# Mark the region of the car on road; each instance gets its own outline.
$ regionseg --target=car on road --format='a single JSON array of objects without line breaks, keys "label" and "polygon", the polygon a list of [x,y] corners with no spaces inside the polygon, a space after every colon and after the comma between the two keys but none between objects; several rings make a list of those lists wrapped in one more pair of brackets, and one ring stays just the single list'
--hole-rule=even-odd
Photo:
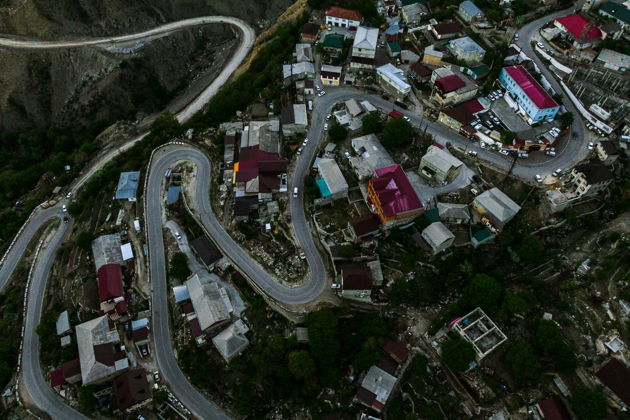
[{"label": "car on road", "polygon": [[519,158],[523,158],[525,159],[529,157],[528,153],[526,152],[522,152],[518,153],[518,155]]},{"label": "car on road", "polygon": [[67,212],[67,207],[64,203],[64,205],[62,205],[62,210],[63,212]]},{"label": "car on road", "polygon": [[483,149],[487,148],[486,147],[486,143],[482,141],[480,143],[480,147]]},{"label": "car on road", "polygon": [[293,198],[297,198],[298,196],[298,187],[294,187],[293,192]]},{"label": "car on road", "polygon": [[158,372],[157,370],[153,372],[154,381],[156,382],[160,382],[160,378],[159,371]]},{"label": "car on road", "polygon": [[556,156],[556,152],[553,150],[548,150],[544,153],[549,156],[554,157]]},{"label": "car on road", "polygon": [[296,153],[296,155],[299,155],[297,156],[301,155],[303,148],[301,147],[299,147]]},{"label": "car on road", "polygon": [[66,195],[66,199],[70,199],[72,196],[72,192],[68,192]]},{"label": "car on road", "polygon": [[557,169],[551,174],[555,177],[557,177],[562,174],[562,168],[559,168]]},{"label": "car on road", "polygon": [[328,31],[332,31],[332,25],[328,25],[327,28]]},{"label": "car on road", "polygon": [[403,118],[405,121],[410,122],[410,118],[408,116],[404,115]]},{"label": "car on road", "polygon": [[348,159],[350,159],[351,156],[349,152],[345,151],[347,152],[344,152],[344,156]]},{"label": "car on road", "polygon": [[331,118],[332,117],[331,114],[328,114],[326,117],[326,121],[329,121]]},{"label": "car on road", "polygon": [[332,283],[331,288],[332,289],[339,289],[341,288],[341,284],[337,283]]},{"label": "car on road", "polygon": [[500,149],[499,152],[501,154],[507,156],[509,156],[509,152],[508,151],[504,149]]},{"label": "car on road", "polygon": [[536,174],[534,178],[537,183],[542,183],[543,179],[541,176],[542,175]]},{"label": "car on road", "polygon": [[596,147],[595,146],[594,142],[589,142],[587,147],[589,151],[590,150],[592,150]]},{"label": "car on road", "polygon": [[327,123],[323,125],[325,126],[323,127],[324,131],[327,131],[329,127],[329,124]]},{"label": "car on road", "polygon": [[519,39],[519,35],[517,32],[514,36],[514,40],[518,40]]},{"label": "car on road", "polygon": [[302,144],[302,146],[306,146],[308,142],[309,139],[307,138],[305,138]]},{"label": "car on road", "polygon": [[320,90],[317,95],[318,96],[320,97],[325,95],[327,93],[323,90]]},{"label": "car on road", "polygon": [[174,236],[175,236],[177,240],[181,240],[182,238],[180,233],[176,231],[175,230]]},{"label": "car on road", "polygon": [[476,157],[478,154],[479,153],[473,150],[469,150],[471,151],[468,151],[468,155],[473,156],[471,157]]},{"label": "car on road", "polygon": [[544,49],[545,48],[544,44],[540,43],[542,42],[537,42],[537,44],[536,44],[540,49]]},{"label": "car on road", "polygon": [[299,254],[299,258],[303,260],[307,259],[306,258],[306,257],[305,253],[301,251]]}]

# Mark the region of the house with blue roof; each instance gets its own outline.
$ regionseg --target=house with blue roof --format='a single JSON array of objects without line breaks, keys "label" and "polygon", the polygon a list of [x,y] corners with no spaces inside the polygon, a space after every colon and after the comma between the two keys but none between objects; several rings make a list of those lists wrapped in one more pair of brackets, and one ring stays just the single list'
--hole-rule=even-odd
[{"label": "house with blue roof", "polygon": [[116,191],[115,198],[121,200],[127,200],[132,202],[136,202],[136,195],[140,178],[140,171],[134,171],[132,172],[123,172],[121,173]]},{"label": "house with blue roof", "polygon": [[483,58],[486,51],[481,46],[468,36],[450,41],[447,45],[447,47],[456,58],[468,62],[480,62]]},{"label": "house with blue roof", "polygon": [[484,14],[471,0],[466,0],[461,3],[458,10],[458,14],[460,15],[463,20],[469,23],[472,23],[480,21],[484,19]]}]

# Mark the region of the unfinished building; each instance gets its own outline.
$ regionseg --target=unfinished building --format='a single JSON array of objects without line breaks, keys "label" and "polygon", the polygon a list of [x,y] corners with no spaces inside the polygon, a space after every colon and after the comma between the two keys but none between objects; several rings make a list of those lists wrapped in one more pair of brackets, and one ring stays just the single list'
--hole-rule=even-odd
[{"label": "unfinished building", "polygon": [[477,308],[468,314],[453,321],[452,326],[462,337],[471,343],[477,355],[477,359],[481,360],[497,348],[504,342],[507,341],[507,337],[485,313],[481,308]]}]

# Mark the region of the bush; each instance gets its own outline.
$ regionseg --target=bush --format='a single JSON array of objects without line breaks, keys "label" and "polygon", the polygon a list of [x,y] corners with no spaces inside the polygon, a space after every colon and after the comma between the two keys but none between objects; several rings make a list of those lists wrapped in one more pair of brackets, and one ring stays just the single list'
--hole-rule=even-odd
[{"label": "bush", "polygon": [[540,376],[541,368],[538,358],[534,353],[531,346],[525,342],[520,342],[511,346],[506,353],[504,359],[506,367],[509,372],[517,383],[521,385],[531,384],[537,382]]},{"label": "bush", "polygon": [[442,358],[445,364],[452,370],[456,372],[462,372],[468,369],[470,363],[475,360],[475,352],[471,343],[461,338],[457,337],[458,338],[452,338],[445,342],[441,345]]},{"label": "bush", "polygon": [[333,142],[338,143],[346,139],[348,134],[348,130],[344,127],[340,125],[333,125],[329,130],[328,134]]},{"label": "bush", "polygon": [[372,113],[367,115],[362,118],[362,130],[363,134],[380,133],[383,128],[382,122],[378,113]]},{"label": "bush", "polygon": [[382,138],[384,147],[394,148],[403,146],[409,144],[414,133],[413,128],[409,122],[401,118],[391,118],[386,124],[384,128]]},{"label": "bush", "polygon": [[600,391],[583,388],[576,391],[570,401],[571,408],[580,419],[587,420],[598,420],[606,418],[606,403],[604,397]]},{"label": "bush", "polygon": [[174,278],[183,281],[187,279],[191,274],[191,272],[188,266],[188,258],[184,253],[180,252],[176,252],[172,257],[170,263],[169,275]]}]

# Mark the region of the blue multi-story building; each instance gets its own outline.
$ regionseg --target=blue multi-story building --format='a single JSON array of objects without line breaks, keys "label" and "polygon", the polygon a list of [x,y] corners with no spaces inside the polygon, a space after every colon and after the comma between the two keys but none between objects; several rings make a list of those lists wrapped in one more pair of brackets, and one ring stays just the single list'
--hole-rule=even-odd
[{"label": "blue multi-story building", "polygon": [[524,110],[528,117],[530,123],[533,123],[545,120],[553,120],[559,110],[559,106],[553,98],[549,94],[531,75],[526,69],[519,65],[503,68],[499,76],[499,81],[504,88],[513,96],[520,107]]}]

